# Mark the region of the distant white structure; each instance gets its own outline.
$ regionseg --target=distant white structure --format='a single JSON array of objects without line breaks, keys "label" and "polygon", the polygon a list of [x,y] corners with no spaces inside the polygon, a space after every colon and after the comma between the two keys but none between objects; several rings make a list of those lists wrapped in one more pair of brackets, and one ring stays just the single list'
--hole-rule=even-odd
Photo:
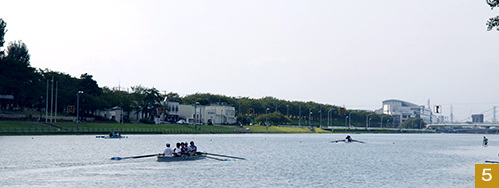
[{"label": "distant white structure", "polygon": [[195,122],[205,124],[233,124],[237,122],[235,115],[235,107],[218,104],[212,104],[208,106],[200,105],[178,105],[178,112],[181,117],[185,117],[189,122]]},{"label": "distant white structure", "polygon": [[121,107],[117,106],[116,106],[112,108],[111,109],[102,111],[98,113],[100,115],[109,120],[119,122],[117,123],[122,123],[123,121],[123,109]]},{"label": "distant white structure", "polygon": [[419,118],[423,119],[427,123],[432,123],[437,121],[437,117],[432,114],[431,110],[423,105],[416,105],[416,104],[400,100],[390,99],[391,100],[386,100],[382,102],[382,108],[376,111],[377,114],[386,114],[390,115],[394,117],[393,126],[396,127],[406,120],[412,118]]}]

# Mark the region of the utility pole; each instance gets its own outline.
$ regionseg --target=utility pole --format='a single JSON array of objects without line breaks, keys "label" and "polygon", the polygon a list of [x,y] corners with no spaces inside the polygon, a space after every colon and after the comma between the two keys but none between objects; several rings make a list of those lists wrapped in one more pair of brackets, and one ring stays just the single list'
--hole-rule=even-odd
[{"label": "utility pole", "polygon": [[320,116],[320,127],[322,127],[322,104],[320,107],[320,112],[319,110]]},{"label": "utility pole", "polygon": [[299,105],[299,126],[301,126],[301,102]]},{"label": "utility pole", "polygon": [[312,112],[310,107],[309,109],[309,126],[312,127],[312,123],[311,125],[312,121]]},{"label": "utility pole", "polygon": [[58,81],[56,81],[56,87],[55,102],[55,111],[54,122],[57,122],[57,108],[58,110],[57,106],[57,102],[58,88]]},{"label": "utility pole", "polygon": [[79,100],[80,94],[83,94],[83,91],[78,91],[76,95],[77,95],[77,121],[76,119],[77,123],[77,130],[79,130]]},{"label": "utility pole", "polygon": [[48,120],[48,105],[49,97],[48,93],[49,89],[49,81],[47,78],[47,82],[46,95],[46,104],[45,113],[46,111],[45,121],[47,124]]},{"label": "utility pole", "polygon": [[51,96],[50,111],[50,122],[54,121],[52,120],[53,118],[53,105],[54,101],[53,103],[54,96],[53,98],[54,90],[53,92],[54,88],[54,79],[52,76],[51,84],[52,82],[51,89]]}]

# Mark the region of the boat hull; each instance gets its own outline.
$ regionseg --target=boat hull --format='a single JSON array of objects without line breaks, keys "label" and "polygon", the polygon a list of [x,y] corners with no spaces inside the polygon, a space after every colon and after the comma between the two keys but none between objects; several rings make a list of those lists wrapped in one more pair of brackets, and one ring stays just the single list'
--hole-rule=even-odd
[{"label": "boat hull", "polygon": [[206,154],[204,153],[200,154],[198,154],[194,156],[175,157],[171,156],[160,156],[162,155],[157,156],[157,161],[160,162],[167,162],[180,161],[184,161],[197,160],[204,159],[206,158]]},{"label": "boat hull", "polygon": [[128,138],[128,136],[113,137],[107,136],[96,136],[96,138],[112,139],[121,139]]}]

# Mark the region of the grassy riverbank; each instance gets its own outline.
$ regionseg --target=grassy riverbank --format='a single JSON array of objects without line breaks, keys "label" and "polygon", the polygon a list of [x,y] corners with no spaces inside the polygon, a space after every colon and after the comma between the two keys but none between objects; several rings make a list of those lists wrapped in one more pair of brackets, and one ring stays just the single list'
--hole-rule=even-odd
[{"label": "grassy riverbank", "polygon": [[403,129],[369,129],[357,127],[351,128],[320,128],[280,126],[243,126],[243,127],[231,125],[203,125],[199,126],[191,125],[165,124],[154,124],[132,123],[125,124],[113,123],[81,123],[78,125],[72,122],[65,122],[49,123],[32,121],[10,120],[0,120],[0,135],[42,135],[65,134],[91,134],[106,135],[112,132],[117,131],[123,134],[227,134],[250,133],[271,133],[275,134],[282,133],[334,133],[370,134],[383,133],[434,133],[434,131],[411,130]]},{"label": "grassy riverbank", "polygon": [[109,134],[110,132],[117,131],[123,134],[206,134],[243,133],[331,133],[330,131],[326,131],[318,128],[288,127],[269,126],[267,129],[265,126],[243,126],[245,127],[225,125],[224,126],[214,125],[203,125],[199,126],[191,125],[163,124],[129,124],[107,123],[82,123],[78,125],[72,122],[64,122],[50,123],[27,121],[0,121],[0,135],[16,135],[39,134]]}]

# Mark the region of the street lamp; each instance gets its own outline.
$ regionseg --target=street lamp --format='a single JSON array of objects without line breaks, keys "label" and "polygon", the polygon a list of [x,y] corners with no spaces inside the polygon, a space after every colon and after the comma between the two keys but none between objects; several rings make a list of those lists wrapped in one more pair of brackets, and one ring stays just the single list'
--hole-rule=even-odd
[{"label": "street lamp", "polygon": [[319,112],[320,114],[320,123],[319,127],[322,127],[322,104]]},{"label": "street lamp", "polygon": [[382,128],[383,117],[387,115],[385,115],[381,117],[381,122],[380,120],[381,124],[380,122],[380,128]]},{"label": "street lamp", "polygon": [[77,95],[77,121],[76,119],[77,123],[77,130],[79,130],[79,100],[80,94],[83,94],[83,91],[78,91],[76,95]]},{"label": "street lamp", "polygon": [[299,126],[301,126],[301,103],[299,103]]},{"label": "street lamp", "polygon": [[329,111],[328,109],[328,128],[330,125],[330,112],[334,109],[330,109]]},{"label": "street lamp", "polygon": [[197,130],[197,105],[201,104],[199,102],[195,102],[195,109],[194,116],[195,126],[195,130]]},{"label": "street lamp", "polygon": [[41,107],[41,103],[43,100],[43,96],[40,97],[39,106],[40,116],[39,121],[41,121],[42,115]]},{"label": "street lamp", "polygon": [[368,123],[369,118],[368,117],[372,114],[368,114],[366,117],[366,129],[369,125],[369,121]]},{"label": "street lamp", "polygon": [[271,109],[267,108],[266,111],[266,122],[265,123],[266,129],[268,132],[268,127],[267,122],[268,118],[267,117],[268,111]]},{"label": "street lamp", "polygon": [[312,120],[312,112],[310,107],[309,109],[309,125],[311,128],[312,124],[311,126]]},{"label": "street lamp", "polygon": [[349,117],[350,116],[345,116],[345,126],[347,129],[347,120]]}]

